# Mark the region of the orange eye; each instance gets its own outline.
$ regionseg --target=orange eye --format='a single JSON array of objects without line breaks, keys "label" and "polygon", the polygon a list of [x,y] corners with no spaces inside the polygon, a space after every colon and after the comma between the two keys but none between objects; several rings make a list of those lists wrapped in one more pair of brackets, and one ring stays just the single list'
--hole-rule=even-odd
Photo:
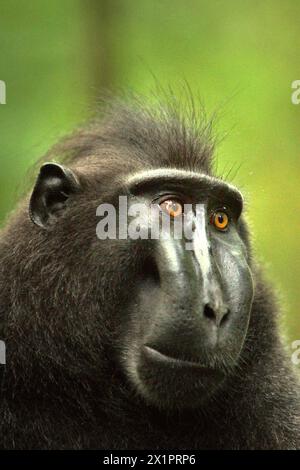
[{"label": "orange eye", "polygon": [[183,211],[183,207],[181,203],[175,200],[169,199],[171,200],[166,200],[161,203],[159,205],[162,211],[163,211],[169,215],[174,218],[179,216],[182,215]]},{"label": "orange eye", "polygon": [[218,230],[223,231],[228,227],[229,222],[229,218],[227,214],[225,212],[221,211],[216,211],[212,216],[211,222]]}]

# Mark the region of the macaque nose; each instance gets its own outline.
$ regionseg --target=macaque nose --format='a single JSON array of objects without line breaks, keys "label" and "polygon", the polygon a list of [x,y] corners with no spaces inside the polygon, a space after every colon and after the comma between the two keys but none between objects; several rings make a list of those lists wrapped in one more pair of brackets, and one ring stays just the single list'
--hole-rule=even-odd
[{"label": "macaque nose", "polygon": [[213,307],[211,304],[207,303],[204,306],[203,312],[203,316],[213,323],[218,327],[222,326],[228,318],[230,313],[229,307],[225,306]]}]

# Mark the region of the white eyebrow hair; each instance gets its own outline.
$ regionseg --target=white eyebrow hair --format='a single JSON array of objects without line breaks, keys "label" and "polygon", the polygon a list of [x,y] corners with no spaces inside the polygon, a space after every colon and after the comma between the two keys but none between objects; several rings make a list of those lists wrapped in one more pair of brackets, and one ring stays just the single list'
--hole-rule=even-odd
[{"label": "white eyebrow hair", "polygon": [[184,170],[161,168],[156,168],[158,169],[145,170],[141,172],[138,172],[130,176],[126,181],[127,184],[131,186],[137,186],[145,182],[150,181],[154,179],[160,180],[161,179],[171,179],[176,180],[184,179],[188,178],[199,182],[200,183],[204,181],[220,186],[227,186],[230,190],[238,195],[243,202],[244,199],[240,191],[233,185],[217,178],[218,177],[211,176],[204,173],[197,173],[192,171]]}]

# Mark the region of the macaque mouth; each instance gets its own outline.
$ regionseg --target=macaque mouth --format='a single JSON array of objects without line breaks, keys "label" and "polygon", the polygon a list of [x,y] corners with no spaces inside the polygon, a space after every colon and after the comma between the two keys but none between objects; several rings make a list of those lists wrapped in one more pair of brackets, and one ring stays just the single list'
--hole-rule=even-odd
[{"label": "macaque mouth", "polygon": [[178,371],[189,370],[197,370],[205,376],[210,377],[216,377],[216,375],[223,375],[220,371],[211,367],[207,367],[200,362],[182,359],[177,358],[166,355],[151,347],[147,345],[144,345],[143,350],[143,354],[145,359],[150,362],[159,366],[163,366],[171,368]]}]

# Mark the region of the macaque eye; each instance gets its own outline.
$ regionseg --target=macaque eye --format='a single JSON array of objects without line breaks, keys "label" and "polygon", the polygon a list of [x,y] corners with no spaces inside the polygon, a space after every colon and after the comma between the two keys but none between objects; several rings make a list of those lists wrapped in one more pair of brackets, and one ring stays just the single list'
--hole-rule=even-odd
[{"label": "macaque eye", "polygon": [[169,215],[174,218],[179,216],[182,215],[183,211],[183,205],[178,201],[174,199],[170,199],[164,201],[159,204],[159,206],[161,210]]},{"label": "macaque eye", "polygon": [[217,211],[212,214],[210,223],[211,222],[219,231],[225,231],[227,228],[229,224],[229,218],[227,214],[223,211]]}]

